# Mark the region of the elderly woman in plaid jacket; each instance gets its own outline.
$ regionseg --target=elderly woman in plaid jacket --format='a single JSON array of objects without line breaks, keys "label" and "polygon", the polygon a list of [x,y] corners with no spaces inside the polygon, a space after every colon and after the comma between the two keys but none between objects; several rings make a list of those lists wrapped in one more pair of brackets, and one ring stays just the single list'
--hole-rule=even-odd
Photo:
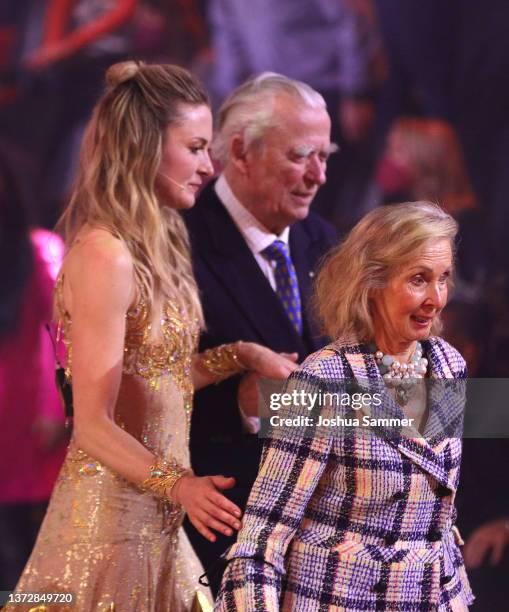
[{"label": "elderly woman in plaid jacket", "polygon": [[[237,543],[224,555],[228,563],[216,605],[218,611],[353,611],[387,610],[404,612],[466,610],[473,600],[459,547],[462,543],[455,525],[454,497],[458,483],[461,452],[460,435],[450,433],[462,418],[450,406],[461,405],[462,393],[454,381],[440,384],[436,379],[463,379],[466,375],[465,361],[454,348],[436,335],[440,328],[439,314],[445,305],[453,271],[454,242],[457,230],[456,222],[436,205],[418,202],[379,208],[369,213],[330,255],[317,278],[316,305],[328,334],[338,339],[323,350],[310,356],[288,380],[285,391],[294,397],[309,397],[344,385],[351,390],[351,385],[381,389],[382,408],[395,418],[393,429],[372,422],[375,401],[360,408],[355,416],[369,427],[348,427],[349,419],[342,420],[343,427],[331,426],[347,413],[337,402],[327,401],[318,412],[310,412],[296,401],[278,411],[264,449],[259,475],[252,490]],[[304,412],[309,416],[309,421],[294,420]]]}]

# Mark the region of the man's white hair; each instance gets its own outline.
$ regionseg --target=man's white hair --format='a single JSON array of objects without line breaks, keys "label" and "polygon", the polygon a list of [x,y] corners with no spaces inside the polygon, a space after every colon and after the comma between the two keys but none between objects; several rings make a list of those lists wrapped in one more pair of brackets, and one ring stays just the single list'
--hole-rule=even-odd
[{"label": "man's white hair", "polygon": [[265,72],[241,84],[224,102],[219,110],[217,130],[212,146],[213,155],[224,165],[228,162],[230,143],[233,136],[237,134],[242,136],[245,152],[255,143],[260,141],[266,131],[277,126],[278,121],[275,115],[275,102],[276,98],[283,95],[292,97],[299,103],[311,108],[327,109],[322,95],[306,84],[274,72]]}]

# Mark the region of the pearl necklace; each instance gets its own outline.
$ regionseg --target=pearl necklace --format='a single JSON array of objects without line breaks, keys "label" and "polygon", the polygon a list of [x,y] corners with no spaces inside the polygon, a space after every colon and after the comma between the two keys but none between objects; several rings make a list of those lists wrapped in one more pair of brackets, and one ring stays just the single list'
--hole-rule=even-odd
[{"label": "pearl necklace", "polygon": [[415,350],[408,364],[400,362],[390,355],[386,355],[380,350],[375,351],[374,356],[380,371],[387,386],[395,389],[396,400],[401,406],[405,406],[408,402],[411,392],[411,388],[421,379],[426,375],[428,363],[428,360],[422,356],[423,351],[421,343],[417,342]]}]

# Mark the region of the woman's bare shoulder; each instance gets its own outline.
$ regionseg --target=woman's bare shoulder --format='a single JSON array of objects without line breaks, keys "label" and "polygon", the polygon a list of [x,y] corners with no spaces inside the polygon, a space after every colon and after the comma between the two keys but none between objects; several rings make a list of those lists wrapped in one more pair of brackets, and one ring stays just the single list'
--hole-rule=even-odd
[{"label": "woman's bare shoulder", "polygon": [[129,306],[135,294],[134,267],[131,255],[126,245],[119,239],[103,228],[90,227],[79,233],[66,256],[62,270],[65,282],[73,297],[86,293],[90,297],[91,292],[124,302]]},{"label": "woman's bare shoulder", "polygon": [[89,227],[80,232],[70,248],[66,258],[65,265],[70,267],[93,266],[105,266],[113,271],[126,272],[132,271],[133,267],[133,263],[131,255],[125,243],[105,229],[97,227]]}]

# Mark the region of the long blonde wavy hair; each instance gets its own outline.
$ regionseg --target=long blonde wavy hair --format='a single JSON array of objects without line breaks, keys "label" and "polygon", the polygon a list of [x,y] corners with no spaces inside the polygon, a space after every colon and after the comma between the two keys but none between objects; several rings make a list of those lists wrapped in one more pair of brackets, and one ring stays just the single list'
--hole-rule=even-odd
[{"label": "long blonde wavy hair", "polygon": [[[390,279],[400,268],[418,254],[421,249],[430,243],[444,239],[449,241],[454,256],[454,243],[458,228],[457,222],[435,203],[420,201],[378,207],[363,217],[340,244],[331,251],[322,264],[315,283],[314,310],[322,325],[323,330],[330,338],[354,337],[360,342],[371,342],[374,338],[374,328],[370,303],[373,292],[384,288]],[[434,318],[431,334],[438,334],[442,328],[439,317]]]},{"label": "long blonde wavy hair", "polygon": [[136,281],[151,310],[159,299],[168,298],[203,325],[203,314],[191,265],[188,233],[179,212],[160,203],[156,191],[155,182],[160,163],[165,132],[168,126],[179,121],[181,105],[209,105],[208,96],[200,82],[186,70],[174,65],[146,65],[140,62],[129,61],[111,65],[106,74],[107,89],[95,108],[85,133],[80,154],[80,165],[75,186],[69,202],[57,225],[65,237],[67,248],[72,244],[81,228],[86,224],[105,229],[124,243],[132,256]]}]

